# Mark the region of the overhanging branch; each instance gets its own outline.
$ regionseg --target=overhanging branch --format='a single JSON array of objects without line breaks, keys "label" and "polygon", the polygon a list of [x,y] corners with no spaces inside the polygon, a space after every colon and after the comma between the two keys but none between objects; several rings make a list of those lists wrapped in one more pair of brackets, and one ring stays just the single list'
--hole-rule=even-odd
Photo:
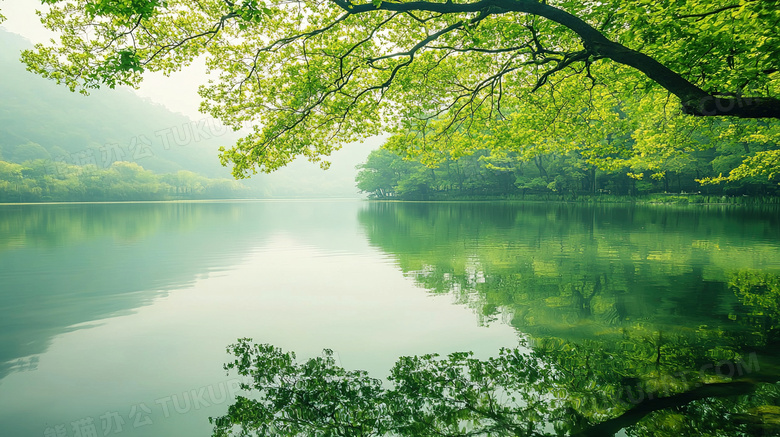
[{"label": "overhanging branch", "polygon": [[497,15],[511,12],[530,14],[545,18],[561,25],[576,33],[581,40],[586,52],[597,58],[606,58],[634,68],[676,96],[680,99],[685,113],[697,116],[733,116],[745,118],[780,118],[780,100],[772,97],[747,97],[731,98],[719,97],[707,92],[651,57],[645,54],[608,39],[598,30],[580,18],[563,10],[535,0],[482,0],[469,3],[436,3],[425,1],[416,1],[400,3],[382,1],[377,7],[374,3],[354,4],[347,0],[331,0],[349,14],[359,14],[382,10],[398,12],[424,11],[445,14],[469,13],[482,12],[489,15]]}]

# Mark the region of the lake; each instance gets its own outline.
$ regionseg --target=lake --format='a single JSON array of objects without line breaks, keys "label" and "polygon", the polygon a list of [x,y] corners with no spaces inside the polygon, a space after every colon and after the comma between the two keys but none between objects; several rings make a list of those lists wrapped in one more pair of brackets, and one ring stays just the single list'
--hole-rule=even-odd
[{"label": "lake", "polygon": [[[383,379],[398,356],[473,350],[480,359],[495,355],[501,347],[526,347],[541,354],[558,370],[574,369],[564,390],[581,404],[601,392],[613,397],[626,388],[681,384],[668,378],[690,370],[708,380],[739,372],[773,371],[772,345],[778,345],[778,300],[780,289],[780,217],[777,210],[710,206],[684,207],[515,203],[386,203],[355,201],[250,201],[230,202],[0,205],[0,421],[5,436],[58,436],[119,435],[123,436],[210,435],[209,416],[223,415],[237,389],[238,378],[223,371],[227,346],[242,336],[297,352],[299,358],[318,356],[324,348],[333,349],[340,364]],[[692,411],[688,420],[713,421]]]}]

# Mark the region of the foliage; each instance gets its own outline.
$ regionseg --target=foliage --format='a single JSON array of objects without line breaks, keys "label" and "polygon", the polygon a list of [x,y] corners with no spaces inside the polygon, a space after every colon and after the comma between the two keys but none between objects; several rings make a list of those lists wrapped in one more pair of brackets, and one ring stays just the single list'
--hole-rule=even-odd
[{"label": "foliage", "polygon": [[[24,59],[32,71],[85,92],[100,86],[138,85],[145,71],[171,73],[204,55],[215,78],[201,88],[202,108],[232,127],[258,123],[253,132],[222,153],[222,163],[233,163],[235,176],[278,169],[300,155],[316,162],[345,143],[382,132],[480,136],[488,125],[522,126],[535,137],[538,150],[551,150],[539,134],[564,128],[585,107],[615,108],[615,101],[653,110],[632,114],[632,123],[646,117],[648,146],[681,138],[676,128],[669,135],[656,115],[675,107],[673,123],[696,125],[688,115],[780,118],[778,35],[774,31],[780,12],[777,0],[626,2],[503,0],[394,2],[390,1],[353,2],[345,0],[258,1],[184,0],[115,3],[91,0],[45,0],[53,7],[42,17],[45,25],[61,35],[59,43],[25,52]],[[602,135],[598,143],[586,144],[596,155],[618,146]],[[598,121],[589,137],[599,139]],[[606,124],[616,117],[601,110]],[[556,116],[564,104],[571,108]]]},{"label": "foliage", "polygon": [[110,167],[102,169],[95,166],[79,166],[48,160],[39,159],[19,164],[0,161],[0,202],[80,201],[170,200],[175,199],[229,198],[241,197],[246,191],[246,187],[235,181],[226,179],[210,179],[192,172],[182,170],[176,173],[159,175],[144,169],[138,164],[122,161],[114,162]]},{"label": "foliage", "polygon": [[[744,175],[725,181],[719,185],[700,185],[699,181],[715,175],[728,164],[734,174],[746,165],[738,162],[745,154],[724,146],[704,152],[687,153],[665,161],[654,161],[658,166],[663,165],[663,171],[650,177],[641,177],[612,162],[611,169],[603,169],[591,162],[581,150],[554,152],[537,151],[523,157],[525,151],[519,146],[496,157],[496,148],[463,151],[464,155],[454,160],[448,152],[440,151],[445,156],[427,168],[422,162],[427,159],[421,155],[411,157],[389,150],[398,138],[393,138],[388,145],[370,154],[356,177],[357,187],[372,197],[381,199],[391,198],[407,200],[504,198],[531,199],[537,194],[554,198],[564,195],[568,199],[581,195],[606,197],[610,195],[633,196],[660,193],[651,200],[660,203],[687,203],[690,199],[679,193],[707,196],[700,199],[716,203],[724,201],[721,196],[745,194],[771,196],[780,194],[774,180]],[[753,173],[772,165],[752,166]],[[757,152],[750,160],[771,152]],[[676,160],[679,165],[672,165],[671,160]]]},{"label": "foliage", "polygon": [[764,178],[769,181],[775,180],[780,170],[780,150],[757,151],[754,155],[745,158],[738,167],[733,168],[726,177],[722,176],[722,172],[718,177],[706,179],[703,182],[710,183],[729,181],[738,181],[749,177],[756,178]]},{"label": "foliage", "polygon": [[[775,121],[703,119],[685,116],[671,104],[663,93],[648,93],[640,99],[621,99],[611,84],[589,86],[582,83],[560,84],[546,96],[540,97],[522,107],[503,109],[504,117],[493,119],[467,119],[468,129],[452,131],[447,120],[425,120],[390,138],[386,147],[403,157],[434,167],[443,162],[478,153],[486,160],[505,162],[504,169],[530,162],[540,168],[542,159],[554,160],[558,157],[565,157],[574,163],[565,172],[575,177],[589,171],[599,171],[608,174],[625,174],[639,181],[664,181],[664,191],[670,191],[670,180],[682,190],[680,179],[681,174],[689,175],[686,191],[700,191],[695,181],[708,183],[728,181],[731,188],[739,188],[739,180],[750,184],[773,183],[780,164],[773,157],[780,141],[780,124]],[[541,167],[538,171],[548,185],[555,181]],[[718,174],[729,172],[730,178],[717,178]],[[554,188],[576,185],[570,182]],[[593,178],[584,177],[585,184]]]}]

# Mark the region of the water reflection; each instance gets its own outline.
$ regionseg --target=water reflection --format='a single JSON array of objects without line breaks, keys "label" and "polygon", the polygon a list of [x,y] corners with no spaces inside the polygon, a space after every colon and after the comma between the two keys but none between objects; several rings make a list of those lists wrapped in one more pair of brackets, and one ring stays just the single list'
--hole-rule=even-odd
[{"label": "water reflection", "polygon": [[[775,435],[778,430],[776,400],[780,392],[770,384],[778,379],[760,373],[752,355],[749,361],[720,362],[715,367],[721,369],[728,367],[741,376],[749,373],[749,378],[719,382],[700,381],[694,387],[672,381],[668,386],[648,391],[639,386],[627,387],[626,393],[603,393],[595,398],[575,389],[574,381],[588,381],[592,392],[595,383],[591,374],[574,379],[568,369],[550,365],[550,357],[538,350],[528,353],[515,349],[503,349],[497,357],[484,360],[474,359],[470,353],[453,353],[446,357],[430,355],[400,358],[390,372],[390,386],[364,372],[347,371],[336,364],[330,354],[300,363],[290,354],[271,345],[242,340],[230,348],[235,358],[227,366],[246,378],[253,391],[251,397],[239,396],[226,415],[214,419],[214,437],[233,435],[283,436],[314,435],[470,436],[587,437],[611,436],[627,428],[629,435],[653,436],[744,435]],[[576,364],[590,371],[592,363],[586,359]]]},{"label": "water reflection", "polygon": [[272,234],[295,228],[296,237],[314,246],[333,247],[340,234],[331,230],[343,223],[344,203],[237,203],[200,203],[77,204],[0,206],[0,380],[13,369],[20,370],[30,369],[35,355],[45,352],[52,336],[89,325],[81,325],[87,322],[125,314],[162,296],[167,290],[185,288],[196,281],[234,265]]},{"label": "water reflection", "polygon": [[729,284],[735,273],[757,271],[772,274],[780,274],[780,225],[776,214],[756,215],[738,212],[627,207],[586,207],[570,205],[498,204],[373,204],[359,216],[372,244],[395,256],[401,269],[432,293],[453,293],[460,301],[473,303],[487,319],[501,309],[513,325],[530,334],[553,334],[565,337],[587,337],[595,332],[613,331],[637,322],[658,329],[689,326],[726,324],[736,328],[749,311]]},{"label": "water reflection", "polygon": [[435,351],[472,350],[486,354],[518,343],[515,331],[501,324],[488,329],[476,326],[468,309],[448,304],[447,298],[428,298],[378,250],[369,246],[357,221],[357,211],[366,205],[360,202],[229,202],[115,205],[41,205],[0,207],[0,357],[4,363],[0,389],[1,435],[89,435],[94,425],[96,434],[116,432],[121,417],[123,436],[208,435],[208,416],[222,414],[232,396],[235,379],[224,374],[225,346],[246,335],[298,351],[302,356],[319,354],[324,346],[335,349],[345,364],[383,375],[397,356]]},{"label": "water reflection", "polygon": [[[431,293],[452,295],[456,301],[473,307],[484,324],[502,318],[520,331],[540,357],[566,376],[559,380],[574,410],[589,424],[626,410],[626,398],[636,399],[685,392],[702,384],[746,375],[725,371],[712,363],[736,363],[754,357],[753,380],[777,381],[780,286],[780,229],[777,211],[745,210],[718,208],[657,208],[653,207],[470,203],[429,204],[375,203],[361,213],[360,220],[372,244],[395,257],[403,271]],[[686,406],[692,426],[686,435],[698,435],[705,428],[726,436],[747,428],[735,424],[713,419],[712,405]],[[761,384],[761,396],[716,410],[718,415],[728,411],[754,412],[768,406],[776,409],[780,395],[776,386]],[[679,419],[680,411],[664,411],[637,428],[650,435],[658,435],[662,424]]]},{"label": "water reflection", "polygon": [[[516,204],[262,203],[28,206],[0,208],[0,361],[5,362],[0,385],[0,419],[14,435],[40,435],[49,424],[66,425],[70,435],[73,421],[118,412],[128,421],[143,401],[153,412],[154,425],[125,432],[129,435],[207,434],[206,416],[224,412],[222,389],[229,382],[221,371],[224,345],[246,335],[300,352],[332,347],[349,363],[382,378],[397,356],[468,349],[483,353],[518,344],[512,326],[529,341],[548,385],[529,382],[542,401],[559,398],[558,404],[532,411],[563,417],[567,431],[619,416],[650,398],[691,392],[696,386],[749,376],[751,397],[699,401],[659,412],[634,425],[638,435],[698,435],[712,430],[713,436],[761,433],[780,398],[776,386],[763,382],[777,376],[779,232],[777,212]],[[213,409],[194,410],[192,400],[204,386]],[[485,328],[476,328],[469,310],[445,304],[451,299],[474,309]],[[733,393],[746,392],[745,386],[718,386]],[[9,374],[12,369],[37,371]],[[427,298],[419,287],[436,296]]]},{"label": "water reflection", "polygon": [[[122,314],[147,304],[167,290],[183,287],[199,276],[225,267],[246,250],[247,243],[257,236],[257,230],[239,224],[240,212],[234,205],[174,204],[49,205],[5,206],[0,210],[0,282],[0,380],[10,371],[30,369],[36,354],[44,352],[53,336],[65,332],[82,323]],[[236,252],[213,254],[207,249],[227,238]],[[202,233],[202,229],[236,228],[236,233]],[[192,238],[193,233],[202,234],[196,239]]]}]

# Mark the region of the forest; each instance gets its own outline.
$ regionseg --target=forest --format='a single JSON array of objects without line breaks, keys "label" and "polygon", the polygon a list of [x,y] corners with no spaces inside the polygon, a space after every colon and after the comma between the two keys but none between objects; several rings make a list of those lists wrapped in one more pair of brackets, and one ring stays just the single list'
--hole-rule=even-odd
[{"label": "forest", "polygon": [[[457,127],[449,119],[436,117],[396,130],[383,146],[369,156],[356,178],[358,188],[375,198],[419,200],[499,198],[553,200],[580,198],[647,197],[674,202],[733,203],[734,198],[747,196],[774,204],[780,191],[780,124],[773,120],[750,120],[731,117],[720,119],[695,118],[683,114],[660,93],[649,92],[645,100],[617,97],[605,88],[599,92],[583,83],[561,84],[547,96],[539,95],[523,106],[503,106],[503,116],[480,120],[466,114]],[[671,198],[681,194],[689,197]]]},{"label": "forest", "polygon": [[521,159],[518,153],[510,153],[500,159],[492,158],[489,150],[482,149],[456,159],[447,157],[433,166],[427,166],[418,159],[405,157],[386,148],[372,152],[356,177],[357,187],[374,199],[422,200],[440,200],[502,198],[537,200],[576,199],[581,197],[611,199],[616,196],[649,197],[662,200],[679,201],[684,198],[675,195],[696,195],[691,198],[706,203],[726,202],[727,198],[749,196],[770,203],[780,192],[776,178],[753,176],[717,184],[703,184],[698,181],[729,172],[745,158],[744,149],[732,146],[719,146],[709,150],[696,152],[679,159],[673,165],[674,170],[666,171],[662,176],[638,179],[625,169],[611,170],[597,168],[576,151],[563,154],[539,154],[528,160]]},{"label": "forest", "polygon": [[235,198],[249,190],[240,183],[230,179],[211,179],[190,171],[182,170],[175,173],[159,174],[147,170],[135,163],[121,161],[115,162],[107,168],[100,168],[94,165],[81,166],[41,159],[37,159],[19,164],[0,161],[0,202],[91,201],[135,201],[158,200]]}]

